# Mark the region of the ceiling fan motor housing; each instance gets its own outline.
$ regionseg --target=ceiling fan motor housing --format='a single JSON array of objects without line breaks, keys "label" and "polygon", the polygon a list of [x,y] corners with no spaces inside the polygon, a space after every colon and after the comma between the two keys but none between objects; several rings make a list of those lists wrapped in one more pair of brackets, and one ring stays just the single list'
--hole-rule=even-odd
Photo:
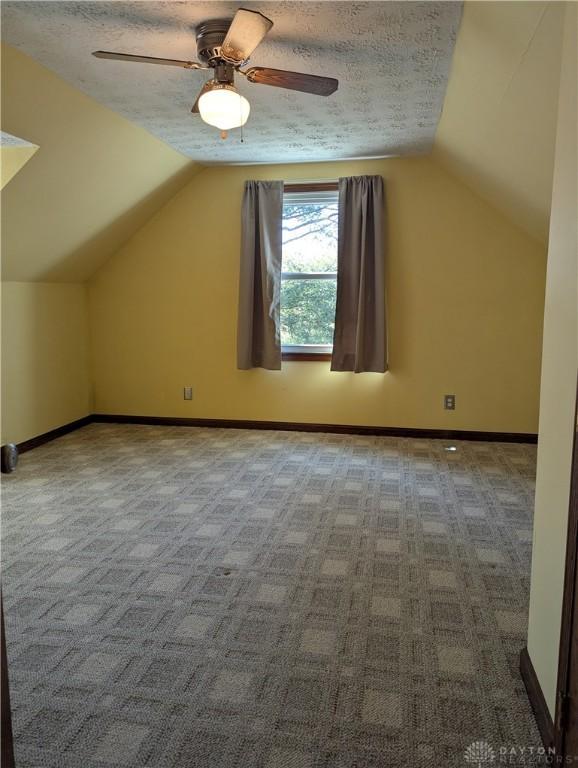
[{"label": "ceiling fan motor housing", "polygon": [[200,61],[214,67],[223,62],[221,47],[231,23],[231,19],[215,19],[200,24],[196,29],[197,54]]}]

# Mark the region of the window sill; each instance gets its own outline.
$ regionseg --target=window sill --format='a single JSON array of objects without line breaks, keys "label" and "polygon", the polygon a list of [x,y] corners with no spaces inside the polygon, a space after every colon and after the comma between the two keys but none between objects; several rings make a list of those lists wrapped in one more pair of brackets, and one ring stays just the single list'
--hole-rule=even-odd
[{"label": "window sill", "polygon": [[330,352],[326,352],[318,353],[320,352],[282,351],[282,361],[297,361],[320,362],[324,362],[331,361],[332,356]]}]

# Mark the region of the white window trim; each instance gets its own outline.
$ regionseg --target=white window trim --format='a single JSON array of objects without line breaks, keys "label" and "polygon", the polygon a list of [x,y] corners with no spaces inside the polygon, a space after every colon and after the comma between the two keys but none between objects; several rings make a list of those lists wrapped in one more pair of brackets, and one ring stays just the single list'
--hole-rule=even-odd
[{"label": "white window trim", "polygon": [[283,193],[283,206],[299,203],[304,204],[338,204],[338,190],[332,191],[323,190],[308,192],[291,192],[290,190]]},{"label": "white window trim", "polygon": [[331,354],[333,350],[333,345],[316,345],[305,344],[301,345],[282,345],[282,353],[297,354],[303,353],[310,354],[318,354],[320,355]]},{"label": "white window trim", "polygon": [[[338,202],[338,191],[332,191],[296,192],[286,191],[283,196],[283,206],[297,203],[297,202],[314,204],[319,203],[334,203]],[[281,348],[282,353],[295,354],[314,354],[324,355],[331,354],[333,350],[333,345],[323,345],[303,344],[299,345],[283,344]],[[298,273],[288,272],[282,272],[281,280],[308,280],[312,279],[331,280],[337,280],[337,272]]]}]

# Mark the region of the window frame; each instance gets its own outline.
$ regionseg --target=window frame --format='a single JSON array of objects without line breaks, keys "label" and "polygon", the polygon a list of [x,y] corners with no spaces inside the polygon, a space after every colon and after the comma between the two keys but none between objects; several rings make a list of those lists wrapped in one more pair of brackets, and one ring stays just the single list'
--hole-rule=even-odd
[{"label": "window frame", "polygon": [[[283,361],[323,362],[330,361],[332,357],[332,345],[282,345],[281,352]],[[313,192],[338,191],[338,181],[326,181],[324,182],[289,182],[284,184],[283,193],[302,193]],[[294,279],[337,279],[337,272],[325,273],[288,273],[282,272],[282,279],[290,276]]]}]

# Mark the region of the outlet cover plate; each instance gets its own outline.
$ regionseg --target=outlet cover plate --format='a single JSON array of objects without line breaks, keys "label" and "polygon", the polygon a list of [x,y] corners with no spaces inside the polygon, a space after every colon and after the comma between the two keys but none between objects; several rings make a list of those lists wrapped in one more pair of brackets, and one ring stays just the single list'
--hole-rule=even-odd
[{"label": "outlet cover plate", "polygon": [[451,394],[447,394],[445,395],[444,396],[444,409],[449,410],[455,410],[455,395]]},{"label": "outlet cover plate", "polygon": [[183,390],[183,399],[186,400],[192,400],[193,398],[193,390],[191,386],[185,386]]}]

